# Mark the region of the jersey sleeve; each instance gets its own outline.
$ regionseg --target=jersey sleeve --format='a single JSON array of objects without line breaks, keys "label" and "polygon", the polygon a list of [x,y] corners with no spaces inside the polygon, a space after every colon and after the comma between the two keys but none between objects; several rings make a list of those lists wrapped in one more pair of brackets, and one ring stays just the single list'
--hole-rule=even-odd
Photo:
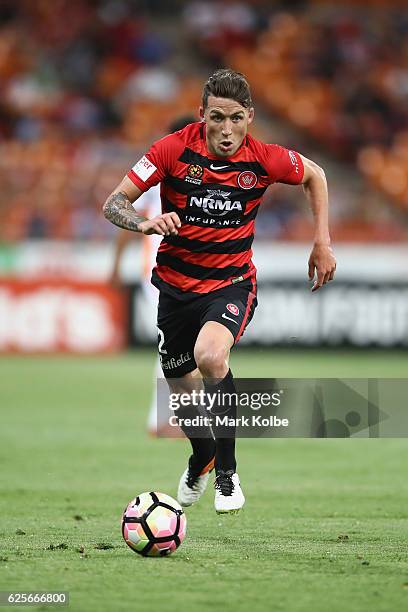
[{"label": "jersey sleeve", "polygon": [[296,185],[301,183],[304,175],[304,166],[301,158],[298,152],[286,148],[275,144],[265,144],[265,163],[271,183],[277,182]]},{"label": "jersey sleeve", "polygon": [[170,134],[154,143],[141,159],[131,168],[127,174],[128,178],[143,192],[162,181],[166,176],[170,175],[174,166],[184,147],[182,140],[175,134]]}]

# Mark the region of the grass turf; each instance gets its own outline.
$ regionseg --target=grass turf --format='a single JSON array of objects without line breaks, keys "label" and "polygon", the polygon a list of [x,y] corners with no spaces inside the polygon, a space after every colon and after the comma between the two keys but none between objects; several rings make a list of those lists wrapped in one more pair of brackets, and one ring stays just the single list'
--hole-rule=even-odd
[{"label": "grass turf", "polygon": [[[406,441],[398,439],[302,440],[240,440],[238,444],[239,472],[247,499],[245,509],[236,517],[219,517],[213,512],[213,493],[209,490],[197,506],[187,510],[188,530],[186,541],[171,558],[143,559],[128,549],[120,537],[120,514],[127,501],[140,491],[157,489],[175,496],[178,477],[184,467],[188,447],[183,440],[154,440],[145,435],[145,422],[151,382],[152,352],[141,352],[117,357],[95,358],[49,357],[1,359],[0,401],[2,414],[0,457],[2,469],[0,507],[0,590],[70,590],[70,609],[80,611],[141,610],[145,611],[206,610],[266,610],[332,612],[376,610],[397,612],[408,609],[408,497],[406,485]],[[360,352],[347,353],[240,351],[233,357],[234,373],[243,376],[384,376],[405,376],[405,353]]]}]

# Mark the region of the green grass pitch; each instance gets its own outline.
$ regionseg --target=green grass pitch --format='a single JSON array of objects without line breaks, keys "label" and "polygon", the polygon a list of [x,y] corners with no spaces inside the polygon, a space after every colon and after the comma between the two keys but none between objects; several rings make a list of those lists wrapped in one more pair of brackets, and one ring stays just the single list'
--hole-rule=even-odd
[{"label": "green grass pitch", "polygon": [[[145,559],[133,553],[120,538],[120,515],[126,503],[139,492],[156,489],[175,496],[178,478],[185,465],[188,448],[186,441],[148,438],[145,427],[154,356],[152,350],[115,357],[3,357],[0,361],[1,430],[0,435],[1,492],[0,499],[0,590],[69,590],[71,611],[228,611],[396,612],[408,609],[408,532],[407,441],[403,439],[296,440],[248,439],[238,441],[239,472],[248,503],[239,516],[216,516],[211,487],[197,506],[187,510],[188,529],[186,540],[174,555],[160,559]],[[406,353],[398,352],[237,351],[232,361],[236,376],[326,377],[406,377]]]}]

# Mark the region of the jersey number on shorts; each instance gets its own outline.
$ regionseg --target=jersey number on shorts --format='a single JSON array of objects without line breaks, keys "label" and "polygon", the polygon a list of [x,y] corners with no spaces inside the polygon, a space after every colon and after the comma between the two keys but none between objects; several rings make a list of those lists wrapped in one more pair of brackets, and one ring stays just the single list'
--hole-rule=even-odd
[{"label": "jersey number on shorts", "polygon": [[165,340],[164,339],[164,335],[163,331],[159,328],[157,328],[158,330],[159,341],[158,348],[159,353],[163,354],[167,354],[167,350],[166,350],[162,348]]}]

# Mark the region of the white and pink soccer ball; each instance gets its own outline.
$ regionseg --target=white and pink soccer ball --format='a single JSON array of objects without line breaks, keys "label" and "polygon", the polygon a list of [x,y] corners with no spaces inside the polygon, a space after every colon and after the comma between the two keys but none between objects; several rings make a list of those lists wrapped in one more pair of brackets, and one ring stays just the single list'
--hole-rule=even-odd
[{"label": "white and pink soccer ball", "polygon": [[165,494],[157,492],[145,492],[130,501],[124,511],[122,518],[122,534],[125,541],[132,550],[144,556],[163,556],[171,554],[181,545],[186,533],[187,521],[183,510],[176,500]]}]

